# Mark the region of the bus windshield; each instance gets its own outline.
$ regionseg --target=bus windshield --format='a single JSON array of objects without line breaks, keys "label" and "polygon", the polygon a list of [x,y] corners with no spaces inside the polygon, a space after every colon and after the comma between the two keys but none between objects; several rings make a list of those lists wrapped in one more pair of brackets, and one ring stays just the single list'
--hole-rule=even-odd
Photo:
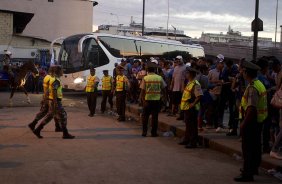
[{"label": "bus windshield", "polygon": [[89,69],[89,67],[97,67],[105,65],[109,63],[109,60],[105,53],[97,43],[97,42],[94,38],[90,38],[86,40],[83,44],[83,52],[81,53],[78,52],[78,43],[81,38],[86,35],[83,34],[79,35],[75,35],[68,38],[63,41],[60,52],[59,57],[59,63],[63,66],[65,74],[82,71]]}]

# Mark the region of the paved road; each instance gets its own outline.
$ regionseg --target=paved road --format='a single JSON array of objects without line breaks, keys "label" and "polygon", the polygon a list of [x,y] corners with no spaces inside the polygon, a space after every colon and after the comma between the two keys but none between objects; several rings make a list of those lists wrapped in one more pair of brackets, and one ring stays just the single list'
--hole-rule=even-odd
[{"label": "paved road", "polygon": [[[241,162],[223,154],[203,148],[192,150],[185,149],[177,144],[178,139],[161,137],[155,138],[148,137],[144,138],[140,136],[141,128],[136,122],[128,121],[124,123],[117,122],[114,117],[107,115],[98,115],[92,118],[87,116],[88,112],[86,106],[84,96],[68,95],[65,103],[68,114],[68,125],[70,132],[77,137],[73,140],[65,140],[61,139],[62,133],[54,133],[54,122],[49,123],[42,133],[44,139],[37,139],[26,126],[33,118],[38,109],[40,95],[32,95],[33,104],[30,105],[23,102],[23,98],[19,96],[15,98],[14,106],[8,108],[5,101],[7,93],[0,93],[0,132],[0,184],[29,184],[33,183],[48,184],[86,184],[90,183],[97,184],[112,183],[119,184],[133,184],[138,183],[147,184],[165,184],[188,183],[197,184],[210,183],[221,184],[234,183],[232,179],[236,176],[241,165]],[[275,179],[262,174],[254,179],[259,183],[280,183]]]}]

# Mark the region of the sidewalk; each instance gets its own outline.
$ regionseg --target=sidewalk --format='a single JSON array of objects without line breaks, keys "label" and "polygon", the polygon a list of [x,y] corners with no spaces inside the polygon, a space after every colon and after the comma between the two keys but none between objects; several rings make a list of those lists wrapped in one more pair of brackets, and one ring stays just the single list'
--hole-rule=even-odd
[{"label": "sidewalk", "polygon": [[[199,137],[200,141],[205,147],[209,147],[211,149],[216,150],[234,157],[240,158],[242,156],[241,147],[241,142],[239,141],[239,137],[227,137],[225,132],[221,133],[216,133],[214,128],[209,130],[205,129],[203,132],[199,133]],[[185,130],[185,126],[184,122],[176,120],[176,117],[169,117],[164,113],[159,113],[159,130],[164,132],[168,131],[172,131],[178,137],[183,137]],[[278,167],[282,167],[282,160],[273,159],[267,154],[262,154],[262,160],[261,167],[265,169],[274,169]],[[127,104],[126,108],[127,112],[136,116],[140,119],[140,115],[142,108],[132,104]]]}]

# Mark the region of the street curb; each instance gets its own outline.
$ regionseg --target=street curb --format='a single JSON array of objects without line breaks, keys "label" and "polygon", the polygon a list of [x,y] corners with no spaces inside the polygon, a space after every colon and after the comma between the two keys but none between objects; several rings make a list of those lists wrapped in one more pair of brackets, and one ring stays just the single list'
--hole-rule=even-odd
[{"label": "street curb", "polygon": [[[242,152],[235,149],[231,146],[227,146],[222,144],[215,140],[214,140],[207,135],[202,135],[204,134],[199,133],[199,139],[200,145],[201,143],[203,147],[207,147],[213,150],[215,150],[231,156],[237,156],[242,157]],[[159,130],[164,132],[171,131],[173,132],[175,136],[180,138],[184,136],[185,131],[180,128],[176,126],[170,125],[167,123],[160,120],[159,121]],[[142,109],[143,108],[134,106],[135,105],[126,104],[126,111],[139,117],[136,119],[140,119],[140,115],[142,111]],[[260,167],[267,170],[279,167],[281,167],[282,166],[278,164],[274,164],[264,159],[262,159],[261,165]]]}]

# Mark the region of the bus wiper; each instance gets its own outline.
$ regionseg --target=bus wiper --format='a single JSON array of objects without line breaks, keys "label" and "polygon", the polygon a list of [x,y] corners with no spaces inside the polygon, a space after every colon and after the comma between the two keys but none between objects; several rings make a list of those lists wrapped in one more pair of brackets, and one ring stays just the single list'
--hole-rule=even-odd
[{"label": "bus wiper", "polygon": [[141,53],[139,54],[138,48],[136,42],[136,40],[134,40],[135,48],[137,52],[138,55],[141,55]]}]

